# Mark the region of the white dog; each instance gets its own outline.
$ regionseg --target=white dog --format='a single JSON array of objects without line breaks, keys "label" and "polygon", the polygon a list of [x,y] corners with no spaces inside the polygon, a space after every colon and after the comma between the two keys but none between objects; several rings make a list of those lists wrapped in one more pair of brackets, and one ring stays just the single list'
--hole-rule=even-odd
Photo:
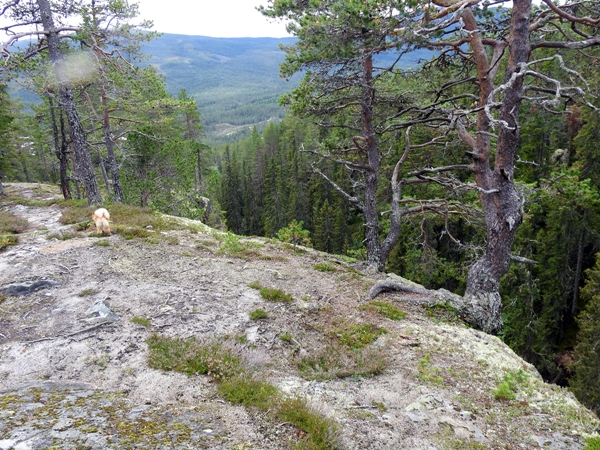
[{"label": "white dog", "polygon": [[92,215],[92,219],[94,220],[96,227],[96,231],[98,234],[105,233],[110,237],[111,233],[109,223],[110,215],[106,208],[98,208]]}]

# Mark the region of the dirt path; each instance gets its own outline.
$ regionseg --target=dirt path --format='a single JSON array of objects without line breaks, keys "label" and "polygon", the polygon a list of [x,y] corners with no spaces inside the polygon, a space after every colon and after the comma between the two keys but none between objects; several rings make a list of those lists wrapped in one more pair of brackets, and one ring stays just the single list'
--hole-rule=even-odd
[{"label": "dirt path", "polygon": [[[118,234],[104,238],[91,237],[88,232],[77,232],[74,240],[47,239],[61,227],[59,206],[35,207],[4,203],[0,208],[28,220],[30,227],[17,244],[0,254],[0,287],[30,281],[46,281],[58,283],[25,296],[8,296],[0,305],[0,450],[56,448],[149,448],[284,449],[295,432],[290,426],[270,424],[261,414],[223,402],[207,378],[148,368],[146,339],[153,333],[182,337],[239,336],[251,346],[266,378],[284,391],[307,398],[318,409],[341,424],[340,449],[416,449],[453,448],[460,443],[478,448],[534,448],[546,441],[558,448],[583,448],[582,432],[591,432],[599,423],[566,392],[542,384],[534,370],[494,337],[454,324],[432,321],[421,308],[400,302],[398,297],[381,297],[397,304],[408,313],[406,319],[396,322],[361,308],[373,280],[330,256],[313,251],[298,253],[266,240],[258,240],[261,257],[235,258],[218,253],[220,242],[212,235],[173,230],[159,245],[139,240],[127,240]],[[320,350],[326,325],[345,320],[375,323],[389,330],[374,345],[388,349],[391,365],[379,377],[309,381],[300,377],[295,363],[299,357]],[[525,400],[521,416],[509,418],[506,405],[494,400],[491,391],[503,373],[520,369],[528,371],[542,400]],[[267,303],[248,285],[257,281],[263,286],[281,289],[294,297],[292,304]],[[556,398],[584,419],[550,428],[547,417],[563,417],[544,403]],[[6,184],[6,193],[39,199],[50,194],[35,185]],[[95,318],[88,309],[102,300],[116,316],[109,320]],[[249,319],[251,310],[265,309],[270,319],[258,322]],[[332,273],[315,270],[315,263],[327,263],[336,269]],[[151,318],[150,328],[132,323],[133,317]],[[432,367],[422,364],[425,354],[431,355]],[[291,343],[280,338],[283,333],[295,337]],[[443,381],[431,381],[438,372]]]}]

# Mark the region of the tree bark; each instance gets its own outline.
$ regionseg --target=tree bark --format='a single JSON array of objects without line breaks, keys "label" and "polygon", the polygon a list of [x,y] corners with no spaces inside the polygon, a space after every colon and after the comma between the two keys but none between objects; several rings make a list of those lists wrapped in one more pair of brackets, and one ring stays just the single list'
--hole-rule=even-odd
[{"label": "tree bark", "polygon": [[89,152],[83,127],[81,123],[67,75],[63,56],[60,50],[59,36],[56,31],[49,0],[36,0],[39,7],[42,23],[47,37],[48,49],[58,85],[59,106],[65,113],[68,121],[76,159],[77,173],[85,188],[88,204],[102,204],[102,199]]},{"label": "tree bark", "polygon": [[[531,9],[531,0],[515,0],[513,4],[511,23],[511,31],[508,42],[509,54],[505,76],[506,87],[500,111],[499,120],[504,123],[501,127],[496,148],[495,167],[491,170],[490,163],[489,138],[485,139],[481,138],[490,128],[489,118],[483,113],[479,115],[477,146],[473,166],[475,179],[480,192],[480,198],[486,223],[487,239],[484,256],[469,269],[465,297],[465,301],[469,306],[465,319],[488,333],[497,332],[502,326],[501,308],[502,304],[499,289],[500,278],[508,271],[510,260],[510,253],[517,229],[522,219],[522,200],[516,190],[513,181],[516,150],[519,138],[519,127],[517,116],[523,96],[523,76],[518,76],[511,83],[507,82],[522,69],[520,64],[527,62],[530,54],[529,32]],[[482,105],[490,101],[487,85],[491,84],[488,66],[478,61],[478,69],[482,93]],[[474,40],[479,39],[475,31]],[[465,20],[468,26],[469,20]]]}]

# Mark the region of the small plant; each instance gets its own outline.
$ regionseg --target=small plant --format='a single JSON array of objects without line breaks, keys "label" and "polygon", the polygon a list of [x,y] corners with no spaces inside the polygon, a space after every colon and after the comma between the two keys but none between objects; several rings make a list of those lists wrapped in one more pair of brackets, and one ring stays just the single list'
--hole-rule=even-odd
[{"label": "small plant", "polygon": [[83,297],[97,294],[99,291],[95,289],[89,288],[91,289],[86,289],[82,291],[77,294],[79,297]]},{"label": "small plant", "polygon": [[277,302],[283,302],[288,303],[293,300],[291,295],[287,293],[280,289],[268,288],[260,288],[260,294],[262,298],[268,301]]},{"label": "small plant", "polygon": [[334,329],[330,332],[335,336],[340,344],[356,350],[358,350],[372,343],[380,336],[388,332],[386,329],[372,324],[365,323],[363,324],[355,324],[347,325],[343,328]]},{"label": "small plant", "polygon": [[406,317],[406,313],[400,310],[394,306],[388,303],[380,301],[373,301],[369,303],[360,307],[360,309],[366,309],[373,310],[386,317],[392,320],[400,320]]},{"label": "small plant", "polygon": [[106,247],[110,246],[110,242],[107,240],[98,240],[93,243],[93,245],[98,246],[102,246]]},{"label": "small plant", "polygon": [[259,320],[266,319],[268,318],[268,314],[262,309],[256,309],[250,313],[250,319],[253,320]]},{"label": "small plant", "polygon": [[418,372],[417,377],[424,381],[430,382],[434,384],[439,384],[443,382],[443,378],[438,375],[440,369],[431,367],[431,357],[429,353],[420,359],[417,368]]},{"label": "small plant", "polygon": [[260,282],[259,281],[255,281],[251,283],[247,286],[253,289],[260,290],[261,288]]},{"label": "small plant", "polygon": [[585,439],[586,443],[585,448],[584,446],[583,450],[600,450],[600,437],[590,437]]},{"label": "small plant", "polygon": [[279,336],[279,337],[282,341],[286,342],[290,342],[292,341],[292,337],[290,333],[284,333]]},{"label": "small plant", "polygon": [[280,241],[287,243],[292,244],[295,249],[297,245],[310,246],[311,243],[309,236],[309,231],[302,228],[303,225],[303,221],[298,222],[298,221],[294,219],[289,223],[287,227],[281,229],[277,232],[277,236]]},{"label": "small plant", "polygon": [[149,318],[144,317],[134,316],[131,320],[132,323],[143,326],[144,327],[149,327],[151,324],[151,319]]},{"label": "small plant", "polygon": [[335,272],[336,270],[335,268],[325,263],[318,263],[314,265],[314,269],[321,272]]},{"label": "small plant", "polygon": [[4,302],[5,301],[7,297],[5,295],[1,294],[0,295],[0,304]]},{"label": "small plant", "polygon": [[372,401],[372,405],[376,407],[380,412],[386,412],[388,409],[384,403],[382,402],[378,402],[374,400]]},{"label": "small plant", "polygon": [[0,250],[11,245],[16,245],[18,242],[18,237],[14,235],[3,235],[5,236],[0,236]]},{"label": "small plant", "polygon": [[523,384],[530,376],[521,369],[517,371],[512,371],[504,375],[502,381],[498,384],[498,388],[492,390],[495,399],[507,401],[515,399],[519,386]]}]

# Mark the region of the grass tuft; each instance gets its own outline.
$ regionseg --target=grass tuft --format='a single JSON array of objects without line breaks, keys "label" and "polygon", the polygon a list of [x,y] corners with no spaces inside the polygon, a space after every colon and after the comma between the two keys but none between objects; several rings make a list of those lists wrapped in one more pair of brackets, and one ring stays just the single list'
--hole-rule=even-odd
[{"label": "grass tuft", "polygon": [[280,289],[266,288],[260,288],[260,294],[262,298],[268,301],[277,302],[283,302],[288,303],[293,300],[291,295],[287,293]]},{"label": "grass tuft", "polygon": [[99,291],[95,289],[91,288],[87,289],[85,289],[77,294],[80,298],[81,297],[89,296],[97,294]]},{"label": "grass tuft", "polygon": [[301,359],[298,363],[298,368],[302,377],[308,380],[312,380],[323,381],[337,378],[362,377],[367,377],[381,374],[389,364],[389,358],[387,352],[383,349],[379,349],[367,348],[358,350],[354,350],[338,344],[331,344]]},{"label": "grass tuft", "polygon": [[400,320],[406,317],[406,313],[402,311],[394,306],[388,303],[380,301],[373,301],[369,303],[360,307],[360,309],[371,310],[375,311],[389,319],[394,320]]},{"label": "grass tuft", "polygon": [[439,368],[431,366],[431,356],[428,352],[424,357],[420,359],[417,368],[418,373],[417,377],[422,380],[434,384],[439,384],[443,382],[443,378],[438,375],[440,370]]},{"label": "grass tuft", "polygon": [[352,349],[357,350],[361,349],[372,343],[380,336],[389,332],[386,329],[369,323],[364,323],[360,324],[345,324],[340,328],[331,329],[331,334],[336,337],[339,343]]},{"label": "grass tuft", "polygon": [[268,383],[250,376],[237,376],[222,381],[217,388],[220,395],[230,402],[248,407],[254,407],[266,410],[272,405],[274,399],[278,393],[278,388]]},{"label": "grass tuft", "polygon": [[149,318],[144,317],[134,316],[131,320],[132,323],[143,326],[144,327],[149,327],[151,324],[151,319]]},{"label": "grass tuft", "polygon": [[266,319],[268,318],[268,314],[262,309],[256,309],[250,313],[250,319],[253,320],[259,320]]},{"label": "grass tuft", "polygon": [[325,272],[335,272],[336,270],[335,268],[325,263],[318,263],[314,265],[314,269],[318,271]]}]

